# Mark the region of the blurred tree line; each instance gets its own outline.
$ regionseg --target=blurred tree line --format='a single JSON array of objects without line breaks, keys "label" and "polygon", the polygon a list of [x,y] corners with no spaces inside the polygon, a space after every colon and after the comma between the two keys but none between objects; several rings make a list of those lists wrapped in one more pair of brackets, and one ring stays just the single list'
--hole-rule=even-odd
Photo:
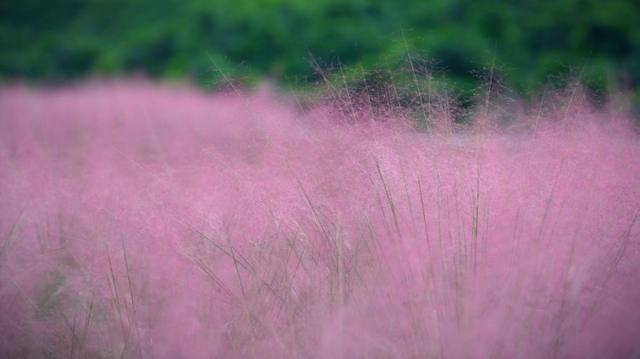
[{"label": "blurred tree line", "polygon": [[31,79],[41,81],[69,80],[92,74],[124,74],[141,71],[153,77],[174,78],[189,77],[205,85],[215,85],[221,74],[251,82],[266,76],[295,87],[317,81],[319,76],[314,67],[330,68],[338,64],[347,71],[385,67],[393,69],[406,64],[407,54],[411,54],[417,69],[434,68],[458,89],[473,88],[489,70],[506,85],[522,94],[529,94],[548,83],[561,83],[570,75],[579,77],[587,87],[595,91],[604,91],[612,84],[635,90],[640,80],[640,2],[633,0],[235,0],[9,0],[0,2],[0,80]]}]

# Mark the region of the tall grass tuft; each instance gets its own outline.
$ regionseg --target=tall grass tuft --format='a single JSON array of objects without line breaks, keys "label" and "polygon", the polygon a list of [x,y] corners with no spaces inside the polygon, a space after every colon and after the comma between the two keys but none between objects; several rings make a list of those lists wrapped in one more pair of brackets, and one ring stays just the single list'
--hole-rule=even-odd
[{"label": "tall grass tuft", "polygon": [[[640,139],[624,113],[608,107],[593,109],[577,89],[536,105],[504,104],[498,109],[487,102],[466,114],[472,121],[454,121],[460,113],[446,97],[437,98],[416,79],[420,94],[417,128],[397,91],[360,98],[358,92],[301,106],[268,90],[206,94],[184,87],[132,82],[97,82],[64,89],[33,89],[17,86],[0,89],[0,357],[247,358],[388,358],[628,358],[640,356]],[[383,97],[391,100],[374,109],[371,101]]]}]

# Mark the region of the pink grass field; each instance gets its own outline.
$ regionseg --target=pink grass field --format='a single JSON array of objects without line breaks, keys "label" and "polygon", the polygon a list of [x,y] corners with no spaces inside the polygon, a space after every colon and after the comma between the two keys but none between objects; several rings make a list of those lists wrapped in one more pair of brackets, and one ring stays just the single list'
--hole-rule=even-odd
[{"label": "pink grass field", "polygon": [[493,121],[490,111],[475,111],[475,126],[456,128],[443,111],[433,131],[415,131],[402,116],[359,111],[356,119],[326,105],[301,110],[293,101],[266,91],[207,94],[182,86],[117,81],[90,83],[57,90],[9,86],[0,89],[0,358],[639,358],[640,349],[640,138],[631,128],[629,118],[609,108],[594,111],[579,96],[509,112],[514,119],[509,126]]}]

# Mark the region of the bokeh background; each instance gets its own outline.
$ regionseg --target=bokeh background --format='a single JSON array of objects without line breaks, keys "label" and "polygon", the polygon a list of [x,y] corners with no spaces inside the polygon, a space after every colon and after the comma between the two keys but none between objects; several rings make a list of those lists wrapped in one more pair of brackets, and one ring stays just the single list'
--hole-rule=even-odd
[{"label": "bokeh background", "polygon": [[395,70],[406,65],[408,54],[414,59],[415,71],[422,75],[426,68],[461,94],[476,88],[489,71],[507,87],[524,96],[539,92],[543,86],[562,86],[570,79],[578,79],[593,93],[606,93],[613,88],[627,90],[639,101],[640,63],[640,1],[627,0],[314,0],[10,0],[0,2],[0,79],[4,82],[28,80],[40,83],[65,82],[93,76],[124,76],[141,73],[158,79],[189,79],[205,87],[217,88],[223,75],[249,86],[268,78],[284,87],[301,88],[320,79],[317,66],[331,73],[338,69],[343,73],[370,73],[375,69]]}]

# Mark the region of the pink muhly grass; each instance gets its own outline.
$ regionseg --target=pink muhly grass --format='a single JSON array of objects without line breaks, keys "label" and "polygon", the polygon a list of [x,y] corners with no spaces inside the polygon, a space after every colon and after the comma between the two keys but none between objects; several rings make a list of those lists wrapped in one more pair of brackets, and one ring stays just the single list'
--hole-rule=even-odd
[{"label": "pink muhly grass", "polygon": [[447,107],[429,103],[425,118],[433,121],[432,131],[414,131],[400,111],[382,113],[354,106],[350,98],[348,112],[328,105],[303,110],[266,92],[203,94],[191,89],[134,82],[110,82],[49,91],[10,86],[0,90],[0,357],[256,357],[345,357],[524,358],[534,357],[613,358],[640,356],[640,250],[640,140],[620,113],[593,110],[579,98],[526,110],[509,109],[514,123],[500,127],[488,105],[475,113],[476,126],[456,130]]}]

